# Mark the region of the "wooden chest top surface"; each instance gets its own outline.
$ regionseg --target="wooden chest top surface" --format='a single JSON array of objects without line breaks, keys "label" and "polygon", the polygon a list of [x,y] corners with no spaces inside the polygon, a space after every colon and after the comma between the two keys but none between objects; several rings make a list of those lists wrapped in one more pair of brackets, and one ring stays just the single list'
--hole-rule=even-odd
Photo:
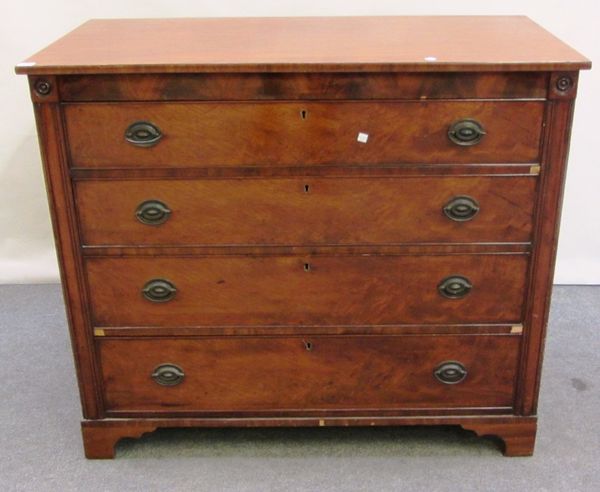
[{"label": "wooden chest top surface", "polygon": [[216,18],[130,19],[95,19],[87,22],[16,67],[17,73],[37,74],[203,72],[234,72],[405,71],[428,72],[453,71],[491,71],[574,70],[591,68],[591,62],[525,16],[376,16],[369,17]]}]

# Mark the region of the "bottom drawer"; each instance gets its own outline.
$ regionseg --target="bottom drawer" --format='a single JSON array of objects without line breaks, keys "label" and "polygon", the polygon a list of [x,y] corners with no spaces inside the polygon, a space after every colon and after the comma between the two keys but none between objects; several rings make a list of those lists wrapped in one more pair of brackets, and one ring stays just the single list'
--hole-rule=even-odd
[{"label": "bottom drawer", "polygon": [[512,407],[520,337],[508,335],[450,335],[438,336],[416,335],[412,336],[322,336],[300,337],[256,337],[111,339],[107,338],[98,341],[104,385],[105,407],[109,413],[143,413],[272,412],[309,410],[408,409],[475,407]]}]

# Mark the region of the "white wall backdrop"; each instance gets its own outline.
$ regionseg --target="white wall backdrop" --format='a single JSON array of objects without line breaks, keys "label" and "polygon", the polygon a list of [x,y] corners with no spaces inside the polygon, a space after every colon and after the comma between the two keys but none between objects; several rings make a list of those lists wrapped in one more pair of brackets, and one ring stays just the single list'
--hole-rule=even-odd
[{"label": "white wall backdrop", "polygon": [[[294,2],[290,0],[213,1],[199,0],[71,0],[42,1],[25,0],[5,4],[0,22],[0,82],[3,110],[0,117],[0,283],[56,282],[58,274],[32,111],[25,77],[13,74],[14,65],[90,18],[165,17],[365,15],[468,15],[521,14],[527,15],[600,65],[600,3],[596,0],[455,0],[451,2],[440,0],[405,2],[394,0],[346,0]],[[582,73],[574,125],[555,283],[600,284],[600,127],[598,120],[600,113],[600,68]]]}]

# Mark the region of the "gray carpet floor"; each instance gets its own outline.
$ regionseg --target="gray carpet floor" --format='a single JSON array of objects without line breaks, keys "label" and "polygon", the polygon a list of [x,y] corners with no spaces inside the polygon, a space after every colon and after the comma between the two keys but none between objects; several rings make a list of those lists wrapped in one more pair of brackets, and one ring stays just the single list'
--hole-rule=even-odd
[{"label": "gray carpet floor", "polygon": [[473,490],[516,491],[600,491],[600,330],[600,287],[555,287],[541,390],[539,431],[535,455],[530,458],[504,458],[492,440],[476,438],[473,434],[456,428],[232,429],[162,429],[139,440],[124,440],[118,444],[116,461],[88,461],[83,457],[79,426],[80,410],[60,288],[56,285],[27,285],[19,286],[0,286],[0,375],[0,415],[2,424],[0,454],[0,491],[178,491],[369,491],[410,490],[463,492]]}]

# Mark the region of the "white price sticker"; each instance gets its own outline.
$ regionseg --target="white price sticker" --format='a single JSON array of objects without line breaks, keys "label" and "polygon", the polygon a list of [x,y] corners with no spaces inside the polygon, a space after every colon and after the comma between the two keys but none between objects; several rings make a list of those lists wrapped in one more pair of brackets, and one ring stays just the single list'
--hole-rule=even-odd
[{"label": "white price sticker", "polygon": [[359,132],[357,137],[357,141],[361,143],[367,143],[369,136],[367,133]]}]

